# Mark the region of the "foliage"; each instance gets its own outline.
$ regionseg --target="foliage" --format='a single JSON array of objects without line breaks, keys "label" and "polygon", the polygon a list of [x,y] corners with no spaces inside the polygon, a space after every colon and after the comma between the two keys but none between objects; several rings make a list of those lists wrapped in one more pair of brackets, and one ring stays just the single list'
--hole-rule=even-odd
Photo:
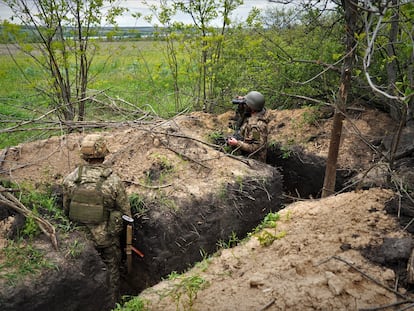
[{"label": "foliage", "polygon": [[275,228],[276,226],[277,221],[280,219],[280,214],[276,212],[276,213],[271,212],[267,214],[259,225],[255,228],[253,232],[256,233],[266,228]]},{"label": "foliage", "polygon": [[414,105],[412,88],[413,82],[412,78],[413,74],[412,60],[414,41],[412,34],[412,23],[414,15],[414,6],[412,2],[408,1],[397,1],[396,5],[390,6],[375,5],[371,7],[363,7],[360,13],[361,20],[363,20],[365,28],[360,33],[356,34],[356,39],[359,43],[357,54],[360,60],[357,65],[356,72],[359,76],[363,76],[368,82],[368,88],[364,89],[365,85],[352,85],[358,87],[358,92],[363,92],[367,89],[371,92],[370,96],[375,96],[380,105],[383,109],[391,111],[391,114],[397,119],[404,116],[407,109],[412,110]]},{"label": "foliage", "polygon": [[[162,27],[157,27],[159,34],[167,44],[166,57],[174,83],[174,93],[188,93],[192,95],[194,109],[212,112],[220,92],[216,85],[217,80],[216,73],[223,64],[222,59],[223,48],[227,35],[227,31],[230,24],[230,14],[243,2],[239,0],[222,0],[218,1],[206,0],[199,0],[195,1],[176,1],[170,4],[166,1],[161,1],[159,6],[155,5],[151,6],[153,16]],[[184,25],[183,23],[173,22],[173,16],[180,12],[192,18],[193,25]],[[182,83],[180,77],[184,77],[186,81],[192,81],[188,88]],[[182,53],[186,55],[186,59],[179,58],[177,53]],[[212,23],[218,21],[222,27],[214,27]],[[179,100],[177,96],[175,104],[179,105]],[[189,36],[193,40],[188,40]]]},{"label": "foliage", "polygon": [[239,238],[238,238],[236,233],[232,231],[231,236],[227,239],[229,240],[225,241],[221,240],[217,242],[217,246],[220,248],[222,248],[226,249],[234,247],[240,242]]},{"label": "foliage", "polygon": [[[63,232],[69,232],[73,231],[77,227],[69,219],[64,213],[63,209],[57,205],[55,197],[51,193],[36,191],[38,190],[26,190],[22,192],[21,201],[26,207],[32,210],[35,214],[40,216],[46,219],[51,221],[59,229]],[[25,226],[22,233],[27,236],[32,237],[36,236],[36,234],[40,232],[37,225],[34,221],[29,218],[26,221]]]},{"label": "foliage", "polygon": [[132,215],[133,215],[137,217],[144,215],[147,212],[148,208],[147,208],[143,197],[136,193],[132,193],[129,197],[129,201],[131,209]]},{"label": "foliage", "polygon": [[0,254],[5,258],[4,262],[0,263],[0,277],[6,279],[10,284],[14,284],[26,276],[37,273],[44,268],[54,268],[57,266],[45,259],[44,255],[40,250],[36,249],[33,245],[29,244],[22,240],[16,242],[12,240],[8,240],[6,246],[0,250]]},{"label": "foliage", "polygon": [[149,310],[149,306],[150,302],[146,300],[139,297],[123,296],[123,302],[121,303],[116,303],[116,307],[112,310],[115,311],[144,311]]},{"label": "foliage", "polygon": [[[25,78],[39,93],[43,98],[48,100],[48,106],[53,108],[55,113],[60,120],[73,120],[77,114],[79,120],[83,120],[85,113],[85,102],[88,84],[90,80],[89,72],[96,47],[92,43],[91,37],[95,34],[93,26],[98,26],[104,21],[114,24],[115,18],[123,13],[123,9],[114,5],[107,10],[103,10],[105,3],[100,0],[76,1],[68,1],[60,0],[52,2],[46,1],[36,1],[32,3],[21,0],[4,0],[5,4],[12,10],[14,18],[18,19],[21,25],[26,26],[25,30],[32,32],[32,37],[37,38],[36,42],[27,42],[27,32],[22,32],[19,28],[6,21],[3,25],[4,35],[24,53],[29,56],[34,70],[42,77],[38,80],[30,80],[25,74],[25,68],[13,58],[14,62]],[[109,0],[107,4],[112,5],[116,0]]]},{"label": "foliage", "polygon": [[[280,219],[280,214],[276,213],[270,212],[265,217],[259,225],[248,235],[250,236],[255,235],[261,246],[268,246],[272,244],[274,240],[283,238],[287,233],[284,231],[276,233],[277,223]],[[274,229],[274,234],[269,231],[269,229]],[[287,215],[287,221],[290,217],[290,214]]]},{"label": "foliage", "polygon": [[[181,276],[175,277],[175,280],[178,280],[180,282],[174,282],[173,288],[169,290],[168,294],[174,301],[176,305],[176,310],[192,310],[192,308],[194,301],[197,296],[197,292],[201,289],[206,285],[206,281],[198,275],[190,276],[185,277]],[[185,296],[186,300],[182,300]]]},{"label": "foliage", "polygon": [[261,246],[270,246],[275,240],[283,238],[286,234],[285,230],[281,232],[276,234],[273,234],[266,230],[264,230],[259,234],[258,233],[257,238]]},{"label": "foliage", "polygon": [[66,256],[71,256],[69,257],[75,258],[79,256],[82,252],[84,248],[84,244],[75,239],[67,248],[67,251]]}]

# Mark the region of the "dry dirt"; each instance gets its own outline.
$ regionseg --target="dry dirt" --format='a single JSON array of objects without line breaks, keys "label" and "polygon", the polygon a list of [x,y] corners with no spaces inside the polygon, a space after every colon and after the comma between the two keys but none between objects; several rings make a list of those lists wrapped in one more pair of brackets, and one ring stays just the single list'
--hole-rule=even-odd
[{"label": "dry dirt", "polygon": [[[283,237],[273,242],[271,246],[261,246],[258,239],[254,237],[231,249],[224,249],[221,253],[183,275],[174,281],[165,281],[145,291],[140,297],[151,300],[150,310],[176,310],[177,303],[180,310],[189,309],[192,302],[192,310],[260,310],[269,304],[268,310],[355,310],[396,302],[398,299],[392,291],[396,283],[396,276],[393,270],[373,264],[362,256],[359,249],[372,245],[380,245],[385,237],[401,237],[408,236],[399,227],[395,220],[384,212],[384,204],[393,195],[389,191],[378,189],[349,193],[321,200],[315,200],[293,203],[280,212],[281,217],[276,228],[268,231],[274,235],[284,233]],[[189,296],[191,292],[185,286],[185,282],[190,282],[191,278],[201,278],[205,282],[194,298]],[[366,277],[373,277],[381,286]]]},{"label": "dry dirt", "polygon": [[[223,250],[173,281],[164,281],[146,290],[141,296],[149,301],[149,310],[356,310],[388,304],[407,299],[410,294],[400,284],[396,273],[390,268],[374,263],[362,255],[362,250],[368,247],[381,246],[385,239],[410,237],[409,233],[403,231],[394,216],[386,213],[385,207],[394,195],[390,190],[375,188],[345,193],[323,199],[302,199],[288,206],[280,212],[281,217],[275,229],[265,229],[270,233],[281,237],[268,246],[262,246],[256,236],[245,240],[236,247]],[[12,180],[40,185],[47,183],[57,183],[79,163],[78,147],[84,132],[9,148],[6,161],[1,168]],[[155,190],[141,185],[154,164],[162,164],[163,158],[178,152],[160,148],[160,139],[149,132],[149,125],[146,131],[132,127],[124,127],[105,132],[112,156],[107,160],[112,162],[116,170],[127,183],[127,192],[150,192]],[[307,151],[323,157],[327,155],[330,136],[331,122],[329,111],[322,113],[307,109],[283,111],[270,111],[271,117],[269,142],[281,142],[284,146],[301,145]],[[339,162],[339,168],[366,170],[378,156],[365,142],[373,142],[394,131],[395,124],[386,114],[373,110],[357,108],[350,110],[349,119],[345,120]],[[193,170],[175,161],[174,183],[186,184],[194,178],[195,172],[209,179],[232,177],[211,174],[200,164],[219,166],[233,172],[237,169],[227,157],[193,148],[189,144],[185,149],[185,155],[198,161],[191,161]],[[206,141],[209,133],[220,128],[226,132],[230,112],[216,117],[208,114],[196,113],[180,117],[168,122],[177,124],[178,133]],[[184,285],[193,280],[203,280],[202,288],[194,291]],[[183,188],[179,191],[191,191],[196,195],[200,194],[203,185],[193,184],[193,188]],[[134,139],[134,149],[127,148]],[[203,151],[208,159],[199,158]],[[210,163],[212,155],[215,163]]]}]

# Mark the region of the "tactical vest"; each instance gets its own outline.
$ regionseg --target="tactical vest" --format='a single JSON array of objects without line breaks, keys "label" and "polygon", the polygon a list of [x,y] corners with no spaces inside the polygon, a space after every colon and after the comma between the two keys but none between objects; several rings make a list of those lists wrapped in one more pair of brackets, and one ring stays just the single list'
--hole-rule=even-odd
[{"label": "tactical vest", "polygon": [[102,185],[105,179],[102,177],[96,182],[87,182],[81,183],[82,171],[82,167],[80,167],[78,173],[78,177],[74,184],[78,185],[74,189],[69,207],[69,217],[70,219],[83,224],[96,224],[104,222],[108,219],[108,212],[104,205],[103,194],[101,190]]}]

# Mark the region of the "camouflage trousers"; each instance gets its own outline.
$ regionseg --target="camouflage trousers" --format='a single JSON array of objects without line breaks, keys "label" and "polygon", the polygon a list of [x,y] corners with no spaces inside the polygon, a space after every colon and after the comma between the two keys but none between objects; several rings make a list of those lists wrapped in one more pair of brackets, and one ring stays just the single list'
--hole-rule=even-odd
[{"label": "camouflage trousers", "polygon": [[106,266],[108,273],[109,278],[108,282],[110,289],[113,303],[119,301],[120,295],[120,268],[122,255],[120,247],[119,242],[111,245],[111,246],[103,248],[96,248],[100,254],[102,259]]}]

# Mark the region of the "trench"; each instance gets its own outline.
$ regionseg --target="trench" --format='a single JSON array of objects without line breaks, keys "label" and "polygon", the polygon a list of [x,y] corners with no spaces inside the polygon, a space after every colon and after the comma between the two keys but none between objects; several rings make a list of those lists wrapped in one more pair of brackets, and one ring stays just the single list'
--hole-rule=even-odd
[{"label": "trench", "polygon": [[[286,151],[275,148],[269,150],[267,160],[271,173],[265,187],[255,178],[243,180],[243,191],[240,191],[240,184],[236,182],[227,185],[225,201],[213,194],[203,198],[194,197],[185,202],[181,202],[179,211],[167,210],[156,204],[149,206],[147,214],[143,217],[134,219],[133,245],[145,254],[143,258],[133,254],[132,272],[128,274],[123,263],[121,269],[121,296],[136,296],[143,290],[158,283],[172,272],[182,273],[215,252],[225,244],[227,248],[234,246],[256,227],[258,226],[269,212],[276,212],[289,203],[298,198],[319,198],[325,171],[325,159],[302,152],[299,148],[291,150],[287,156]],[[90,241],[85,241],[85,250],[78,256],[66,262],[62,270],[53,270],[38,282],[10,288],[0,295],[0,304],[3,310],[39,310],[73,311],[78,310],[89,311],[100,310],[104,311],[113,309],[108,299],[109,290],[106,284],[107,273],[104,264]],[[353,172],[337,172],[337,189],[341,189]],[[79,241],[78,232],[74,231],[69,241]],[[49,246],[49,241],[45,240],[44,244]],[[274,197],[269,201],[269,193]]]},{"label": "trench", "polygon": [[[156,206],[151,207],[151,211],[146,220],[138,220],[134,232],[134,244],[147,256],[141,259],[134,255],[133,265],[134,275],[124,276],[122,284],[122,295],[137,295],[144,289],[157,283],[174,271],[178,273],[183,272],[197,262],[203,260],[203,255],[209,255],[218,250],[217,240],[229,246],[238,243],[231,238],[236,236],[241,240],[258,225],[269,212],[277,212],[284,204],[288,204],[299,198],[306,199],[320,197],[325,171],[325,165],[326,159],[318,157],[312,154],[307,154],[298,148],[292,149],[287,157],[285,152],[276,147],[268,150],[267,164],[277,169],[279,174],[273,183],[272,193],[278,193],[278,200],[274,201],[272,206],[267,205],[266,194],[257,189],[256,185],[247,183],[248,192],[255,196],[255,202],[236,197],[239,211],[235,212],[230,204],[221,209],[216,207],[222,203],[215,202],[213,198],[197,198],[181,207],[183,211],[177,215],[157,210]],[[352,174],[347,171],[337,171],[336,189],[340,190]],[[196,230],[191,227],[198,223]],[[182,241],[186,245],[179,245]]]}]

